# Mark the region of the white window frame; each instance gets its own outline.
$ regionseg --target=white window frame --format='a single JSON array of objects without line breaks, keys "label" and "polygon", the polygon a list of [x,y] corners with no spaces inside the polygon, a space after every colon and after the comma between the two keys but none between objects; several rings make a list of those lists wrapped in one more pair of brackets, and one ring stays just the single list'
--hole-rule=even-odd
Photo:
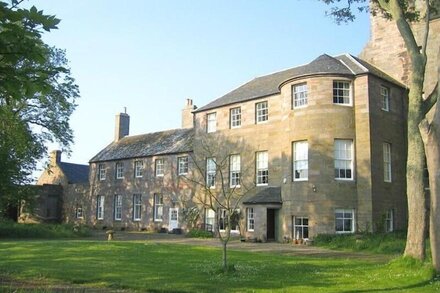
[{"label": "white window frame", "polygon": [[144,163],[142,160],[136,160],[135,163],[135,178],[141,178],[143,177],[143,173]]},{"label": "white window frame", "polygon": [[124,177],[124,166],[122,162],[117,162],[115,167],[116,171],[115,177],[117,178],[115,179],[123,179]]},{"label": "white window frame", "polygon": [[158,177],[163,177],[164,175],[164,159],[156,159],[155,162],[155,176]]},{"label": "white window frame", "polygon": [[215,188],[216,184],[216,172],[217,170],[216,159],[215,157],[211,157],[206,159],[206,184],[208,188]]},{"label": "white window frame", "polygon": [[98,177],[100,181],[104,181],[106,178],[106,171],[105,164],[98,164]]},{"label": "white window frame", "polygon": [[118,221],[122,220],[122,195],[117,194],[114,198],[114,220],[116,221]]},{"label": "white window frame", "polygon": [[162,222],[163,220],[163,195],[158,193],[155,193],[154,196],[154,221],[157,222]]},{"label": "white window frame", "polygon": [[380,89],[380,95],[382,99],[382,107],[381,109],[388,112],[389,110],[390,112],[390,88],[383,86],[381,86]]},{"label": "white window frame", "polygon": [[[219,231],[224,232],[225,230],[226,224],[225,220],[226,218],[226,214],[227,210],[225,209],[219,209],[219,218],[218,216],[219,224],[218,222],[219,227]],[[235,209],[233,212],[233,214],[237,214],[238,216],[238,221],[236,226],[235,227],[231,227],[231,233],[238,233],[239,231],[240,213],[240,209]]]},{"label": "white window frame", "polygon": [[[336,233],[341,234],[355,233],[355,210],[353,209],[336,209],[335,212],[335,229]],[[337,231],[338,225],[338,221],[342,221],[342,230]],[[346,225],[346,221],[349,221],[347,220],[351,220],[351,221],[350,225]],[[342,217],[338,217],[337,214],[342,214]],[[351,218],[347,216],[351,213]]]},{"label": "white window frame", "polygon": [[297,141],[293,143],[293,180],[296,181],[307,181],[308,179],[308,141],[304,140],[305,141]]},{"label": "white window frame", "polygon": [[256,185],[259,186],[264,186],[268,185],[269,179],[268,158],[268,152],[266,151],[258,151],[260,152],[256,152]]},{"label": "white window frame", "polygon": [[[205,230],[213,232],[214,230],[215,232],[215,227],[216,215],[215,211],[209,208],[210,209],[205,209]],[[209,225],[211,229],[208,229]]]},{"label": "white window frame", "polygon": [[394,231],[394,209],[389,209],[386,211],[385,218],[385,232],[389,233]]},{"label": "white window frame", "polygon": [[255,104],[255,110],[256,124],[266,123],[268,120],[269,115],[268,110],[268,101],[263,101]]},{"label": "white window frame", "polygon": [[207,127],[206,129],[207,133],[211,133],[216,132],[217,127],[217,123],[216,112],[212,112],[214,113],[208,113],[206,116],[207,123]]},{"label": "white window frame", "polygon": [[[352,84],[350,81],[342,80],[334,80],[333,83],[333,104],[337,105],[352,106],[353,102],[352,101]],[[346,87],[348,84],[348,88]],[[342,98],[342,103],[341,101]]]},{"label": "white window frame", "polygon": [[184,175],[188,174],[189,167],[188,160],[188,156],[181,156],[183,157],[178,157],[178,175]]},{"label": "white window frame", "polygon": [[298,84],[292,85],[292,108],[295,109],[307,107],[308,103],[308,87],[307,83],[302,83]]},{"label": "white window frame", "polygon": [[[308,217],[293,217],[293,224],[294,228],[293,235],[293,239],[297,240],[302,239],[308,239],[309,229],[309,224],[308,226],[309,221]],[[307,228],[307,237],[305,237],[305,231]],[[299,221],[301,223],[296,223]],[[307,223],[304,222],[307,221]]]},{"label": "white window frame", "polygon": [[241,107],[230,108],[230,127],[231,129],[236,128],[240,128],[241,126]]},{"label": "white window frame", "polygon": [[75,213],[76,219],[83,219],[83,208],[81,204],[77,204],[76,207]]},{"label": "white window frame", "polygon": [[252,232],[254,232],[255,226],[255,217],[254,208],[248,208],[246,209],[247,221],[247,231]]},{"label": "white window frame", "polygon": [[105,199],[103,195],[98,195],[97,198],[97,210],[96,212],[97,216],[97,220],[103,220],[104,218],[104,201]]},{"label": "white window frame", "polygon": [[142,210],[142,195],[140,194],[133,194],[133,221],[139,221],[141,220]]},{"label": "white window frame", "polygon": [[235,155],[230,155],[230,187],[233,188],[238,188],[240,187],[241,177],[241,158],[239,154],[233,154]]},{"label": "white window frame", "polygon": [[[349,139],[334,139],[334,158],[335,180],[345,180],[350,181],[354,180],[354,144],[353,140]],[[350,177],[346,176],[348,171],[350,171]]]},{"label": "white window frame", "polygon": [[388,182],[388,183],[392,182],[392,148],[390,143],[383,143],[383,157],[384,177],[384,182]]}]

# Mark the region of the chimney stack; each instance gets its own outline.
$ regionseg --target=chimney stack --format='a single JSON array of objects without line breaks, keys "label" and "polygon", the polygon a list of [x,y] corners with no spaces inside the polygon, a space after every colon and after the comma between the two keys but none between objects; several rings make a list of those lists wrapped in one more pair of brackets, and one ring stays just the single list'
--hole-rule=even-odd
[{"label": "chimney stack", "polygon": [[124,137],[129,135],[129,131],[130,117],[127,113],[120,113],[116,115],[115,124],[115,143]]},{"label": "chimney stack", "polygon": [[194,105],[193,104],[193,100],[191,99],[186,99],[186,104],[184,108],[182,110],[182,128],[193,128],[194,126],[194,114],[191,112],[198,108]]},{"label": "chimney stack", "polygon": [[50,154],[50,166],[56,166],[57,164],[61,162],[61,156],[62,152],[59,150],[52,150]]}]

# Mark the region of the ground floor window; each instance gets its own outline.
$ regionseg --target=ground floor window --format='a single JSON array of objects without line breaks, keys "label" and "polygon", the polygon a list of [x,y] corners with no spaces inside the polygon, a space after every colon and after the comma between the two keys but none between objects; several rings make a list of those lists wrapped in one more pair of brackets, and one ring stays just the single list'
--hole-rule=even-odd
[{"label": "ground floor window", "polygon": [[210,231],[214,231],[215,217],[215,212],[211,209],[206,209],[205,212],[205,230]]},{"label": "ground floor window", "polygon": [[83,219],[83,209],[82,205],[78,204],[76,206],[76,212],[75,210],[76,218],[77,219]]},{"label": "ground floor window", "polygon": [[393,209],[389,209],[386,213],[385,220],[385,232],[393,232],[394,230],[394,211]]},{"label": "ground floor window", "polygon": [[133,197],[133,220],[138,221],[142,220],[141,219],[141,213],[142,207],[141,194],[134,194]]},{"label": "ground floor window", "polygon": [[[239,225],[240,213],[239,209],[236,209],[236,210],[232,212],[232,214],[230,218],[231,222],[230,226],[231,232],[238,232],[239,230]],[[228,225],[227,209],[220,209],[219,220],[219,230],[221,231],[225,231]]]},{"label": "ground floor window", "polygon": [[100,195],[98,195],[97,198],[97,219],[99,220],[103,220],[104,218],[104,196]]},{"label": "ground floor window", "polygon": [[122,195],[115,195],[114,206],[114,218],[115,220],[120,221],[122,218]]},{"label": "ground floor window", "polygon": [[335,227],[336,233],[353,233],[355,225],[354,224],[354,210],[352,209],[336,209],[335,214]]},{"label": "ground floor window", "polygon": [[294,239],[308,239],[309,237],[309,233],[308,218],[306,217],[294,217],[294,233],[293,235]]},{"label": "ground floor window", "polygon": [[163,195],[161,194],[154,194],[154,221],[162,221],[163,219]]},{"label": "ground floor window", "polygon": [[251,232],[255,231],[254,230],[255,223],[254,214],[254,208],[247,208],[247,230]]}]

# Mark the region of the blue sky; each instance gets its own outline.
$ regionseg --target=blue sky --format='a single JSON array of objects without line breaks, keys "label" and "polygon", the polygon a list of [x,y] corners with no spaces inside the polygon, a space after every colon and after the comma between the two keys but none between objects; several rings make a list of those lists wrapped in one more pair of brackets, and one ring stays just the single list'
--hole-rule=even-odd
[{"label": "blue sky", "polygon": [[113,140],[115,114],[127,107],[127,113],[131,116],[130,135],[139,134],[180,127],[181,111],[186,98],[192,98],[197,106],[202,106],[255,77],[307,63],[324,53],[331,55],[343,53],[359,54],[369,37],[369,15],[361,14],[353,24],[337,26],[324,12],[330,8],[318,0],[221,0],[216,1],[202,0],[138,0],[124,1],[102,0],[69,0],[45,1],[29,0],[25,5],[34,5],[48,14],[53,14],[62,20],[58,30],[45,34],[44,38],[47,43],[66,50],[72,71],[81,92],[78,107],[71,119],[75,140],[70,158],[63,156],[63,161],[86,164],[94,155]]}]

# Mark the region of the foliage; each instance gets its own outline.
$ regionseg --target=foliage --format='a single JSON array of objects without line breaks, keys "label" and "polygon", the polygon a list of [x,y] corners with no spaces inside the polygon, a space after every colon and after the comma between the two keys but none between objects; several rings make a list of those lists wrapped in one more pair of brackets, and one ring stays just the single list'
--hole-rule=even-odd
[{"label": "foliage", "polygon": [[228,273],[221,272],[219,258],[222,252],[219,248],[148,242],[66,241],[52,240],[50,241],[0,241],[0,276],[6,275],[15,279],[32,281],[37,284],[41,280],[54,283],[80,284],[88,288],[109,288],[113,290],[120,290],[150,292],[320,292],[365,292],[370,291],[383,292],[387,291],[398,292],[431,292],[440,289],[440,282],[432,280],[432,271],[426,264],[399,259],[388,264],[382,258],[368,259],[357,258],[355,255],[338,257],[324,256],[295,256],[291,253],[283,254],[279,252],[267,253],[259,253],[244,251],[230,251],[231,266]]},{"label": "foliage", "polygon": [[394,232],[392,233],[377,233],[373,234],[369,233],[352,235],[350,234],[343,235],[339,234],[321,234],[314,238],[314,244],[318,246],[334,249],[340,249],[354,251],[360,251],[384,254],[402,254],[405,247],[406,233],[400,232]]},{"label": "foliage", "polygon": [[187,237],[194,238],[211,238],[213,237],[213,233],[205,230],[197,229],[191,229],[186,235]]},{"label": "foliage", "polygon": [[68,224],[21,224],[15,223],[11,221],[0,221],[0,239],[7,239],[30,238],[34,239],[37,238],[47,238],[53,239],[60,238],[64,238],[85,237],[90,236],[90,230],[85,226],[76,226]]},{"label": "foliage", "polygon": [[41,159],[46,152],[45,143],[57,141],[63,149],[67,149],[73,139],[73,135],[69,125],[69,118],[75,108],[75,99],[79,96],[78,88],[73,79],[67,64],[64,51],[47,45],[42,40],[42,32],[56,29],[60,20],[53,16],[47,15],[33,7],[29,9],[17,8],[21,1],[13,0],[11,4],[0,1],[0,166],[0,199],[4,202],[17,202],[22,198],[17,186],[29,183],[29,176],[35,168],[37,160]]}]

